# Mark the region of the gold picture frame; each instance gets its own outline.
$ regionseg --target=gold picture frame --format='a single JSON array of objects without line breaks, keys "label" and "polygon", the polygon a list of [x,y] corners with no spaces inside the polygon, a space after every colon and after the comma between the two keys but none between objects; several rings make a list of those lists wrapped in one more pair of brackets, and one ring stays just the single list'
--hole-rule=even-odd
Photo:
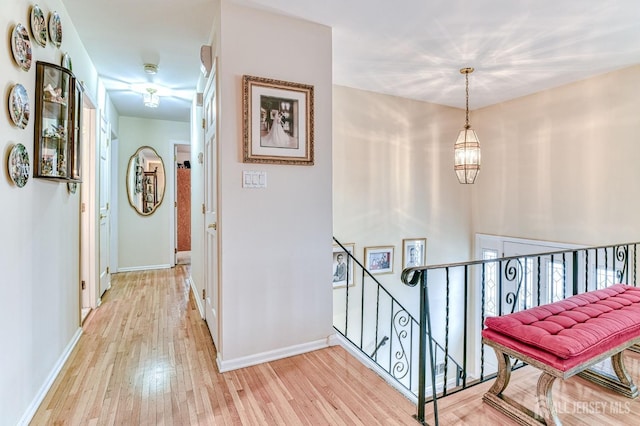
[{"label": "gold picture frame", "polygon": [[314,165],[314,88],[310,85],[245,75],[242,77],[243,97],[243,163],[258,163],[308,165]]}]

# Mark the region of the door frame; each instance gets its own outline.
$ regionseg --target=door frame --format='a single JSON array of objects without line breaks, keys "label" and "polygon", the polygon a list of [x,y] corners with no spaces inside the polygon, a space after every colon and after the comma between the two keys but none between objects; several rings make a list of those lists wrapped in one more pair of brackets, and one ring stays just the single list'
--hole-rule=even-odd
[{"label": "door frame", "polygon": [[[185,146],[189,147],[189,157],[191,157],[191,142],[176,141],[172,141],[173,153],[172,174],[173,172],[173,189],[172,193],[173,201],[172,216],[171,221],[173,225],[173,245],[174,251],[172,265],[174,267],[177,263],[177,252],[178,236],[177,209],[178,191],[177,172],[176,172],[178,161],[178,146]],[[191,205],[191,198],[189,198],[189,202]]]},{"label": "door frame", "polygon": [[[80,270],[79,295],[80,299],[79,310],[80,325],[87,318],[82,314],[83,309],[93,310],[99,306],[100,301],[97,295],[97,236],[96,232],[97,222],[97,189],[96,167],[97,163],[96,146],[99,131],[97,121],[98,111],[89,94],[85,92],[83,98],[82,144],[84,148],[82,152],[82,159],[83,169],[82,173],[83,181],[79,186],[80,206]],[[82,282],[85,282],[85,290],[82,289]]]},{"label": "door frame", "polygon": [[191,141],[174,140],[170,140],[172,161],[170,167],[165,166],[166,180],[167,183],[171,182],[173,188],[169,188],[168,183],[165,192],[165,198],[168,194],[171,205],[169,216],[169,221],[173,225],[169,227],[169,248],[170,252],[169,257],[171,259],[170,264],[171,268],[176,266],[177,246],[177,227],[176,223],[177,219],[176,211],[177,201],[177,174],[175,170],[177,161],[177,145],[186,145],[191,146]]},{"label": "door frame", "polygon": [[[101,303],[102,296],[111,286],[111,266],[110,262],[111,224],[111,210],[110,206],[111,200],[111,177],[112,173],[111,169],[112,165],[111,148],[111,125],[105,115],[104,111],[101,111],[98,132],[98,143],[96,149],[97,173],[96,177],[97,191],[96,197],[97,217],[97,226],[96,230],[97,244],[96,260],[97,264],[98,280],[97,284],[99,303]],[[106,256],[106,264],[103,273],[101,260],[103,255]],[[102,235],[101,231],[103,220],[106,222],[105,228],[106,235]],[[105,243],[107,247],[104,254],[102,248]],[[103,190],[107,193],[105,199],[103,199]],[[103,162],[103,151],[106,157]],[[103,165],[107,165],[106,166],[103,173]],[[105,204],[103,214],[103,200]]]},{"label": "door frame", "polygon": [[[110,174],[111,172],[110,197],[110,245],[110,256],[109,261],[111,269],[111,273],[117,272],[119,268],[118,257],[118,217],[119,205],[118,200],[120,191],[122,190],[119,186],[120,165],[118,160],[119,158],[119,140],[117,135],[113,131],[113,126],[111,126],[111,148],[110,152],[111,158]],[[126,169],[121,173],[126,173]]]}]

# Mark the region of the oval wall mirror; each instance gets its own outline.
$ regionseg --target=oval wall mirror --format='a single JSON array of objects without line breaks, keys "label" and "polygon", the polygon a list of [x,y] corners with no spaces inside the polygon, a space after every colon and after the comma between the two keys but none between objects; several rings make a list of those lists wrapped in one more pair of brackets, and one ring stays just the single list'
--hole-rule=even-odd
[{"label": "oval wall mirror", "polygon": [[161,158],[153,148],[148,146],[141,146],[130,159],[128,164],[126,180],[127,192],[130,205],[141,215],[147,216],[152,214],[160,205],[164,196],[166,179],[165,178],[165,170],[163,162]]}]

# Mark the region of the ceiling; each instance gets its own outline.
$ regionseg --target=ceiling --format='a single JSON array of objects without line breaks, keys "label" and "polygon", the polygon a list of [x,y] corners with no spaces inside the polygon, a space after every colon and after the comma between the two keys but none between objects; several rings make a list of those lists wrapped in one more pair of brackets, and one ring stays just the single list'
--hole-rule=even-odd
[{"label": "ceiling", "polygon": [[[472,110],[640,63],[640,5],[637,0],[589,0],[571,1],[549,0],[405,0],[398,2],[379,0],[228,0],[233,2],[319,23],[333,28],[333,84],[464,108],[464,78],[458,70],[469,65],[477,69],[470,77],[470,106]],[[199,75],[199,47],[208,41],[213,21],[214,7],[212,0],[63,0],[66,7],[120,115],[187,121],[192,98]],[[143,108],[141,94],[130,91],[130,84],[152,81],[172,91],[163,96],[157,109]],[[145,74],[142,67],[145,62],[157,63],[160,71],[154,76]]]},{"label": "ceiling", "polygon": [[[214,15],[214,6],[212,0],[62,0],[110,96],[120,115],[167,120],[187,121],[200,71],[199,47],[209,41]],[[147,108],[143,106],[142,94],[131,89],[143,88],[148,82],[165,88],[157,93],[161,95],[159,108]],[[145,74],[144,63],[158,64],[158,72],[154,75]]]}]

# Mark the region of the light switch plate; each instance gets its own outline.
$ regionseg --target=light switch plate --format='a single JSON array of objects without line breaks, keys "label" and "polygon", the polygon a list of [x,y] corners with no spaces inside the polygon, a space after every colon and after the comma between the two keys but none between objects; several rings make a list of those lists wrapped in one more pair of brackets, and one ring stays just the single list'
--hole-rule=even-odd
[{"label": "light switch plate", "polygon": [[262,171],[243,171],[242,188],[267,188],[267,179],[266,172]]}]

